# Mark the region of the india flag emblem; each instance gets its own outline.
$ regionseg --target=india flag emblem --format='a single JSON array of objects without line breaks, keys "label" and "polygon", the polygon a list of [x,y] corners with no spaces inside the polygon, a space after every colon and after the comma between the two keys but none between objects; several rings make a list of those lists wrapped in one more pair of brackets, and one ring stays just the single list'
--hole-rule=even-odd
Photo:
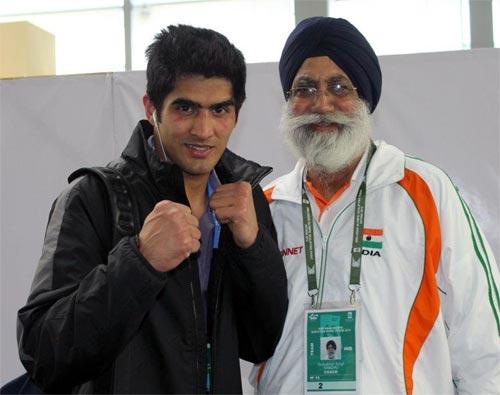
[{"label": "india flag emblem", "polygon": [[383,245],[382,241],[383,235],[383,229],[364,228],[363,231],[363,238],[362,247],[366,248],[377,249],[382,249],[382,245]]}]

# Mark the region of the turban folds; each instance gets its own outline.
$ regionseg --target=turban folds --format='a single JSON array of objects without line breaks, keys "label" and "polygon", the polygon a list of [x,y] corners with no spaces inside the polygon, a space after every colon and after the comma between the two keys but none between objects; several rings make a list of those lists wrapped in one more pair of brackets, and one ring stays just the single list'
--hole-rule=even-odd
[{"label": "turban folds", "polygon": [[340,18],[322,17],[311,17],[300,22],[292,32],[286,42],[279,63],[279,70],[283,93],[289,92],[296,74],[305,60],[310,57],[327,56],[343,70],[357,89],[358,95],[369,104],[371,113],[373,112],[380,98],[382,82],[381,70],[376,54],[364,36],[348,21]]}]

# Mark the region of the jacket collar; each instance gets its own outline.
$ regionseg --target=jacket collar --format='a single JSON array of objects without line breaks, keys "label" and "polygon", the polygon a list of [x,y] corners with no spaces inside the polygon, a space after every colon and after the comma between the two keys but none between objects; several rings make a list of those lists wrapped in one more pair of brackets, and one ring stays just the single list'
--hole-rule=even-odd
[{"label": "jacket collar", "polygon": [[[175,163],[168,163],[160,160],[157,154],[149,146],[147,140],[153,133],[153,129],[148,120],[141,120],[136,126],[128,143],[121,155],[124,160],[133,162],[137,166],[143,168],[146,163],[153,180],[161,190],[172,187],[177,188],[183,187],[183,178],[181,169]],[[267,175],[272,171],[272,167],[262,166],[255,162],[247,160],[226,149],[215,168],[218,177],[221,183],[230,183],[240,181],[245,181],[250,183],[253,188]]]},{"label": "jacket collar", "polygon": [[[383,140],[374,141],[377,148],[372,158],[367,175],[367,187],[368,191],[377,189],[384,186],[400,181],[404,176],[404,153],[397,148],[384,142]],[[300,204],[302,193],[302,184],[305,167],[305,161],[301,158],[290,173],[280,177],[269,184],[264,189],[274,188],[271,195],[272,200],[285,200]],[[362,174],[366,161],[367,151],[353,173],[353,179],[359,178]]]}]

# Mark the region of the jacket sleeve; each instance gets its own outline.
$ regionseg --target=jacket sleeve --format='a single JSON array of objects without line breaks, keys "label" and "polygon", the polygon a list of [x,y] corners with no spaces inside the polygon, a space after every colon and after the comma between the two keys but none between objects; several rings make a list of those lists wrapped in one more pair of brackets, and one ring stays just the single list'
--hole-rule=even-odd
[{"label": "jacket sleeve", "polygon": [[255,244],[247,249],[238,249],[234,244],[230,253],[233,262],[230,266],[232,279],[239,338],[239,350],[241,358],[254,363],[260,363],[272,356],[280,338],[286,316],[288,304],[286,272],[276,240],[276,233],[267,202],[260,187],[256,187],[253,194],[255,207],[259,224],[259,231]]},{"label": "jacket sleeve", "polygon": [[61,392],[95,377],[107,369],[134,334],[144,317],[155,301],[156,296],[165,285],[165,276],[155,271],[139,252],[133,238],[124,237],[111,252],[111,222],[108,198],[99,181],[91,176],[76,181],[57,198],[51,211],[46,231],[42,255],[36,272],[27,304],[18,312],[18,338],[20,358],[33,380],[45,391]]},{"label": "jacket sleeve", "polygon": [[441,183],[441,199],[438,200],[442,235],[442,252],[438,275],[438,281],[441,297],[441,307],[447,331],[454,383],[459,393],[469,394],[482,393],[498,393],[500,386],[500,364],[499,277],[497,264],[490,248],[469,208],[460,196],[450,180],[446,178]]}]

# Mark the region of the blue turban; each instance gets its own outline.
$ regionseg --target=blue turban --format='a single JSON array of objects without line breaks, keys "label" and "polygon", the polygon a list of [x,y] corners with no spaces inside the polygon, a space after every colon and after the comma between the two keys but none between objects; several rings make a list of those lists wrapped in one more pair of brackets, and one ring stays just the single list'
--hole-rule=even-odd
[{"label": "blue turban", "polygon": [[300,22],[288,37],[279,62],[279,70],[283,93],[289,92],[296,74],[305,60],[310,57],[327,56],[343,70],[357,88],[358,95],[369,104],[371,113],[375,110],[381,94],[382,79],[380,66],[376,54],[364,36],[348,21],[340,18],[320,17],[311,17]]}]

